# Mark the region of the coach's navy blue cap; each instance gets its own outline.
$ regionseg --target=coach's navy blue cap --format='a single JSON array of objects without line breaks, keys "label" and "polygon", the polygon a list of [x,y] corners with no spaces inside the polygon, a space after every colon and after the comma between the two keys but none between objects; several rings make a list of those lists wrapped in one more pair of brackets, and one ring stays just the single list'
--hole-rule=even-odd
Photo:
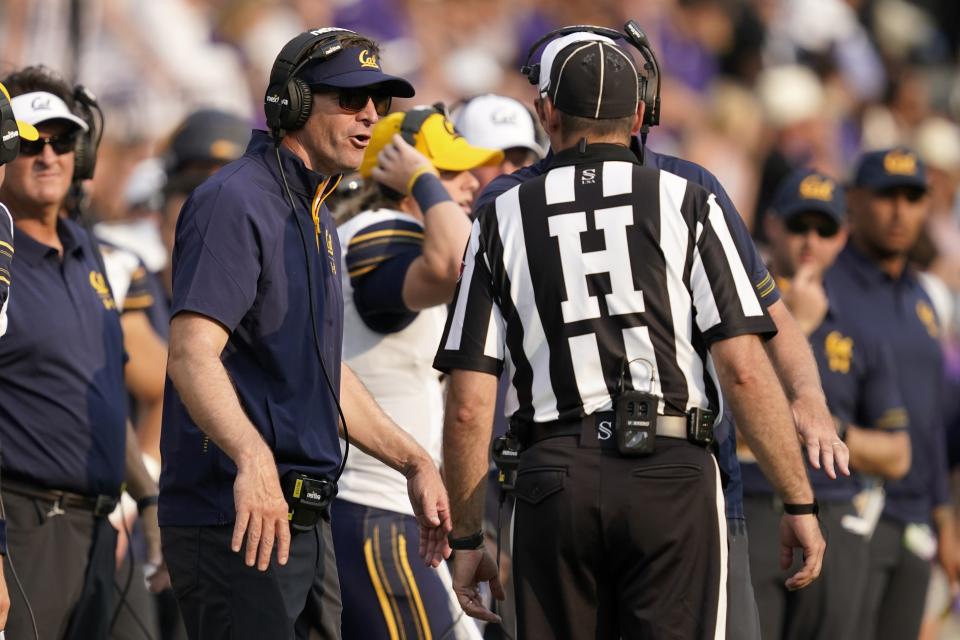
[{"label": "coach's navy blue cap", "polygon": [[306,66],[296,75],[312,88],[319,85],[341,88],[354,88],[374,86],[382,87],[389,95],[408,99],[416,94],[413,86],[405,79],[383,73],[378,56],[365,47],[356,46],[345,48],[328,59],[311,63]]},{"label": "coach's navy blue cap", "polygon": [[894,148],[865,153],[861,158],[855,171],[854,186],[877,191],[900,187],[914,188],[926,191],[928,187],[925,166],[914,151],[903,147]]},{"label": "coach's navy blue cap", "polygon": [[844,190],[835,180],[821,173],[808,169],[799,169],[787,176],[779,185],[775,193],[771,208],[775,215],[785,220],[802,213],[815,212],[824,214],[840,225],[844,220],[846,207]]}]

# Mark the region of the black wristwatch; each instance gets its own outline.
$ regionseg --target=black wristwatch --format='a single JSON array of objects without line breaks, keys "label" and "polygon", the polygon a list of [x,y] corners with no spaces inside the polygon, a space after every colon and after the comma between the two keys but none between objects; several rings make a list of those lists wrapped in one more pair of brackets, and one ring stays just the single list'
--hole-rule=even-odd
[{"label": "black wristwatch", "polygon": [[482,547],[484,540],[484,532],[481,530],[468,536],[456,538],[451,535],[448,535],[448,541],[451,549],[455,551],[460,550],[476,550]]},{"label": "black wristwatch", "polygon": [[817,516],[819,513],[819,505],[816,499],[811,503],[794,504],[784,503],[783,508],[785,513],[789,515],[812,515]]},{"label": "black wristwatch", "polygon": [[137,502],[138,513],[141,513],[147,508],[158,504],[159,499],[158,495],[150,495],[139,498]]}]

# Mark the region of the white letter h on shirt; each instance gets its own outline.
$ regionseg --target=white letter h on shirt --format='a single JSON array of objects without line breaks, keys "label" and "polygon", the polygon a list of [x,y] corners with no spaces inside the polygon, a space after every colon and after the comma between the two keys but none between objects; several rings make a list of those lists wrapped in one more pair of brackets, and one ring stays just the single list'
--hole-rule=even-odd
[{"label": "white letter h on shirt", "polygon": [[633,224],[633,207],[626,205],[594,211],[594,218],[597,229],[604,233],[605,249],[583,253],[580,234],[587,230],[586,212],[577,212],[552,216],[548,221],[550,235],[557,238],[567,295],[567,299],[561,305],[564,322],[568,323],[601,317],[597,297],[589,294],[586,277],[593,274],[609,273],[611,285],[611,293],[604,296],[610,316],[644,312],[643,292],[634,289],[626,231],[626,227]]}]

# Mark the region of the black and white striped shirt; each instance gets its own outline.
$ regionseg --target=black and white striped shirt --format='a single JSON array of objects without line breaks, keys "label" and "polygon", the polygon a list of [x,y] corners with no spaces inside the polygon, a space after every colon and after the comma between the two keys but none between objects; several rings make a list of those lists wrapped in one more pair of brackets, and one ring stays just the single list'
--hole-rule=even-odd
[{"label": "black and white striped shirt", "polygon": [[692,406],[720,410],[718,384],[707,349],[713,342],[745,333],[772,334],[776,328],[758,299],[715,197],[704,189],[670,173],[642,166],[625,146],[599,144],[588,146],[584,154],[575,148],[556,154],[548,172],[506,192],[480,212],[472,229],[461,278],[434,365],[441,370],[463,369],[499,374],[505,365],[512,383],[505,410],[519,420],[541,422],[569,420],[612,408],[624,362],[630,362],[623,387],[652,391],[661,396],[660,414],[683,415]]}]

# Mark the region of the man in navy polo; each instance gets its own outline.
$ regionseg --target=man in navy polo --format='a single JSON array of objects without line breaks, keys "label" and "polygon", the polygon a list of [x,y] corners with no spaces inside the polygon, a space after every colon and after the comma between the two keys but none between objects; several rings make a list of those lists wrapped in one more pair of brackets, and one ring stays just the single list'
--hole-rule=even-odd
[{"label": "man in navy polo", "polygon": [[931,302],[906,258],[918,238],[930,209],[925,169],[913,150],[898,148],[863,154],[848,196],[852,237],[830,273],[830,282],[845,313],[860,314],[892,349],[897,383],[908,415],[913,464],[904,479],[886,484],[886,505],[869,546],[870,566],[858,634],[865,638],[914,638],[920,627],[932,560],[937,556],[952,584],[956,582],[956,563],[947,479],[946,443],[943,420],[943,365],[938,326]]},{"label": "man in navy polo", "polygon": [[[715,195],[742,259],[759,297],[777,326],[777,334],[766,342],[767,352],[784,388],[794,415],[797,431],[812,466],[835,479],[838,469],[841,475],[849,475],[847,446],[838,438],[824,397],[815,363],[805,336],[781,300],[775,282],[768,272],[736,208],[718,180],[702,166],[679,158],[656,153],[633,137],[631,148],[644,165],[670,172],[702,186]],[[714,430],[719,449],[719,466],[726,479],[724,487],[729,534],[729,547],[727,636],[733,640],[756,640],[760,637],[759,622],[749,571],[747,535],[742,506],[742,488],[732,418],[728,410]],[[475,213],[515,185],[545,173],[552,159],[552,152],[542,160],[509,175],[503,175],[491,181],[474,203]],[[605,40],[604,36],[582,31],[583,40]]]},{"label": "man in navy polo", "polygon": [[[16,113],[39,129],[40,140],[21,143],[20,154],[8,167],[0,198],[9,206],[14,218],[16,255],[11,271],[16,289],[14,304],[10,307],[8,332],[0,343],[0,439],[2,443],[3,499],[8,526],[7,569],[16,568],[24,591],[14,590],[7,629],[12,637],[32,637],[35,630],[41,638],[106,638],[113,615],[116,533],[106,518],[114,507],[125,479],[131,494],[139,500],[156,496],[156,489],[142,465],[135,438],[127,438],[123,337],[116,305],[96,257],[96,247],[80,225],[62,216],[64,200],[73,177],[76,140],[88,125],[72,112],[72,88],[44,67],[28,67],[5,78]],[[156,526],[156,506],[141,503],[151,558],[159,559],[159,531]]]},{"label": "man in navy polo", "polygon": [[[763,218],[771,249],[771,267],[788,307],[808,337],[814,353],[829,407],[848,446],[857,476],[830,480],[820,473],[811,473],[811,481],[820,506],[820,519],[831,538],[820,580],[805,590],[789,592],[783,583],[791,573],[780,568],[776,541],[782,507],[746,446],[740,446],[748,531],[752,542],[750,558],[751,573],[760,616],[763,638],[824,639],[855,637],[868,563],[869,516],[855,508],[855,500],[863,484],[877,485],[877,478],[896,479],[905,475],[910,465],[910,443],[906,428],[906,413],[901,400],[891,356],[882,340],[872,332],[868,317],[861,314],[843,315],[829,276],[823,276],[846,242],[844,190],[831,177],[803,168],[789,175],[777,189],[769,215]],[[880,489],[871,489],[859,495],[864,505],[876,502]],[[868,480],[858,474],[871,474]]]},{"label": "man in navy polo", "polygon": [[[175,589],[190,638],[305,638],[311,625],[325,638],[340,637],[340,597],[326,503],[331,495],[317,492],[315,509],[298,502],[297,474],[308,476],[315,487],[336,481],[342,457],[338,437],[338,403],[341,407],[350,441],[406,476],[409,496],[421,528],[421,552],[435,567],[447,552],[446,535],[451,529],[445,490],[431,457],[383,413],[349,368],[341,364],[343,303],[337,230],[324,202],[343,174],[359,167],[374,124],[388,112],[392,96],[413,96],[409,82],[382,73],[376,44],[357,34],[323,29],[301,34],[292,44],[317,38],[312,50],[322,58],[303,63],[295,79],[312,97],[301,114],[302,124],[282,125],[269,115],[293,104],[281,78],[273,77],[265,102],[274,136],[255,130],[244,157],[229,164],[200,186],[185,204],[177,225],[173,262],[173,299],[167,388],[162,436],[161,515],[164,544]],[[310,518],[291,535],[288,498],[295,517]]]},{"label": "man in navy polo", "polygon": [[[7,330],[7,311],[12,274],[11,270],[14,251],[14,228],[13,219],[6,207],[0,202],[0,339]],[[16,158],[21,140],[36,141],[39,135],[35,127],[21,120],[15,120],[11,123],[6,121],[0,122],[0,133],[5,139],[0,142],[4,149],[0,153],[0,188],[4,181],[6,169],[5,164]],[[5,629],[9,611],[10,601],[2,564],[0,562],[0,629]],[[4,118],[9,118],[14,116],[9,93],[4,85],[0,82],[0,109],[4,114]],[[6,521],[0,512],[0,555],[6,556]]]}]

